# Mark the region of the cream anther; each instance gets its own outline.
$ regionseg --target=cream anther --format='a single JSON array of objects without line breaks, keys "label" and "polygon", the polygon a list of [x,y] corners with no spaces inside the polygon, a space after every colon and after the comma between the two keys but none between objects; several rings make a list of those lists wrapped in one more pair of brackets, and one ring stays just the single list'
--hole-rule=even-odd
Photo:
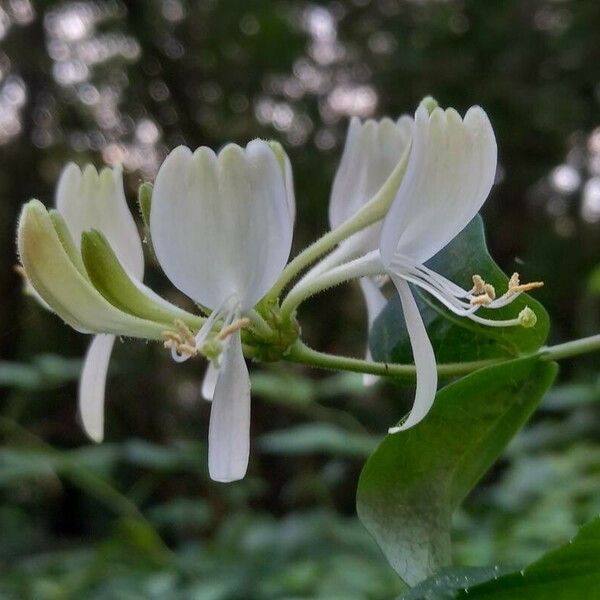
[{"label": "cream anther", "polygon": [[544,282],[540,281],[521,284],[519,274],[514,272],[509,280],[508,287],[507,296],[510,295],[522,292],[525,292],[542,287],[544,286]]},{"label": "cream anther", "polygon": [[161,333],[164,340],[164,347],[176,352],[180,355],[190,357],[196,356],[198,352],[196,347],[196,343],[194,335],[188,327],[183,321],[176,319],[174,322],[174,326],[175,330],[166,330]]},{"label": "cream anther", "polygon": [[216,339],[222,341],[224,340],[233,333],[247,326],[251,323],[250,319],[243,317],[245,318],[240,318],[234,321],[229,325],[223,328],[216,337]]},{"label": "cream anther", "polygon": [[473,287],[471,291],[472,296],[469,303],[473,306],[488,306],[496,297],[495,287],[485,282],[485,280],[480,275],[476,274],[472,276],[473,283]]}]

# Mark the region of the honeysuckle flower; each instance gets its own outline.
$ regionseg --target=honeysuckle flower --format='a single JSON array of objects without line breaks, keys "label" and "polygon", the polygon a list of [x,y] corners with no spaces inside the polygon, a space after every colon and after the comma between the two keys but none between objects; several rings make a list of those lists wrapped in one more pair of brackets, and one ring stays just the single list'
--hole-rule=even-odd
[{"label": "honeysuckle flower", "polygon": [[[329,204],[329,220],[331,229],[335,229],[351,218],[381,189],[396,167],[409,147],[414,125],[412,117],[403,114],[396,122],[386,117],[379,121],[370,119],[364,122],[355,117],[351,119],[341,160],[334,179]],[[382,223],[379,221],[347,239],[312,272],[313,276],[331,267],[376,249],[378,246]],[[386,303],[386,299],[375,279],[364,277],[359,280],[361,290],[365,299],[369,330]],[[362,378],[366,386],[372,384],[379,378],[366,374]],[[367,344],[366,359],[370,361],[371,355]]]},{"label": "honeysuckle flower", "polygon": [[423,103],[416,111],[413,137],[407,169],[396,196],[383,223],[379,248],[380,259],[398,291],[412,347],[417,374],[416,394],[413,407],[404,423],[389,430],[395,432],[412,427],[425,417],[433,402],[437,386],[437,373],[434,352],[409,284],[419,286],[456,314],[490,326],[533,325],[535,317],[525,310],[518,318],[507,321],[485,319],[475,313],[481,307],[498,308],[509,303],[522,292],[541,285],[537,283],[521,285],[516,274],[510,279],[508,292],[498,299],[495,290],[478,276],[474,276],[472,290],[465,290],[427,267],[423,264],[450,242],[475,216],[490,192],[496,172],[497,148],[494,133],[486,113],[479,107],[470,107],[463,120],[454,109],[434,108],[431,114]]},{"label": "honeysuckle flower", "polygon": [[[183,336],[185,343],[178,343],[180,337],[169,340],[175,360],[183,360],[199,352],[208,355],[216,349],[219,356],[208,370],[205,394],[213,397],[209,429],[209,473],[214,480],[226,482],[240,479],[245,475],[249,454],[250,404],[250,381],[242,350],[240,329],[249,323],[247,316],[276,281],[287,261],[291,247],[295,206],[289,162],[279,146],[255,139],[244,148],[231,144],[224,147],[218,154],[203,146],[193,153],[186,147],[176,148],[163,163],[156,178],[150,214],[150,230],[157,259],[170,281],[198,304],[211,310],[210,317],[195,336]],[[213,335],[213,329],[218,322],[222,324],[219,334]]]}]

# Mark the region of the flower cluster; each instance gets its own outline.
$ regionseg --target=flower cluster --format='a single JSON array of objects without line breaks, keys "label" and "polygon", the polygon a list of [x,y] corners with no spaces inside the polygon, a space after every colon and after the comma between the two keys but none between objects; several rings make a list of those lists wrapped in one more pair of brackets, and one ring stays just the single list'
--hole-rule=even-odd
[{"label": "flower cluster", "polygon": [[[40,301],[76,330],[94,335],[86,356],[79,387],[79,408],[85,432],[96,442],[103,439],[105,379],[115,335],[161,341],[177,363],[199,355],[209,359],[201,394],[212,402],[209,432],[209,469],[212,479],[227,482],[242,478],[247,470],[250,442],[250,381],[245,357],[260,360],[284,359],[300,341],[295,310],[304,299],[343,281],[357,278],[364,294],[370,325],[387,302],[380,285],[387,280],[393,282],[401,301],[416,368],[416,394],[412,411],[391,433],[412,427],[425,417],[436,395],[437,371],[434,353],[410,286],[423,289],[455,314],[494,327],[535,324],[535,315],[527,309],[511,320],[488,320],[477,314],[482,305],[489,309],[504,307],[520,294],[541,284],[520,284],[516,273],[502,296],[476,274],[471,289],[465,289],[428,268],[425,263],[453,239],[477,213],[491,190],[496,170],[496,141],[487,114],[479,107],[470,108],[463,119],[454,109],[441,110],[430,97],[421,102],[414,117],[350,122],[346,144],[332,188],[329,211],[331,230],[288,264],[296,210],[290,161],[279,143],[254,140],[244,148],[229,143],[217,154],[204,146],[193,152],[182,146],[172,151],[161,166],[153,186],[144,183],[140,191],[142,213],[154,254],[169,280],[199,307],[193,314],[161,298],[143,283],[144,265],[143,245],[125,199],[121,169],[67,166],[58,181],[54,210],[33,199],[23,207],[18,228],[18,251],[28,286]],[[291,281],[310,265],[310,270],[283,296]]]}]

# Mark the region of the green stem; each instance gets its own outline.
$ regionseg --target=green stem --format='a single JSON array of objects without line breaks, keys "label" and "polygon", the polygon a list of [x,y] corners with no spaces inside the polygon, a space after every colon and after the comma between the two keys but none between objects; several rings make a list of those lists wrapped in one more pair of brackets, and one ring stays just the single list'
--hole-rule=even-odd
[{"label": "green stem", "polygon": [[398,189],[407,166],[410,146],[409,145],[399,162],[377,194],[350,219],[335,229],[327,233],[308,247],[292,260],[286,267],[268,295],[268,300],[276,300],[291,280],[303,270],[335,246],[350,236],[380,220],[384,217]]},{"label": "green stem", "polygon": [[[414,381],[416,374],[416,367],[411,364],[399,364],[378,362],[329,354],[312,349],[299,340],[292,347],[290,351],[284,358],[288,361],[313,366],[318,368],[347,371],[399,378],[408,381]],[[498,358],[485,360],[456,363],[439,364],[437,368],[439,376],[447,377],[466,374],[479,369],[502,361]]]},{"label": "green stem", "polygon": [[559,360],[573,357],[600,350],[600,333],[592,336],[555,345],[541,348],[537,353],[544,360]]},{"label": "green stem", "polygon": [[[334,355],[314,350],[305,345],[302,341],[298,340],[292,347],[289,353],[285,356],[285,360],[319,368],[354,372],[393,377],[409,381],[414,381],[416,374],[415,366],[411,364],[403,364],[385,363]],[[600,350],[600,334],[548,347],[543,347],[528,356],[540,358],[545,361],[565,359]],[[504,362],[511,359],[486,359],[482,360],[458,363],[446,363],[436,365],[439,377],[449,377],[463,375],[485,367]]]}]

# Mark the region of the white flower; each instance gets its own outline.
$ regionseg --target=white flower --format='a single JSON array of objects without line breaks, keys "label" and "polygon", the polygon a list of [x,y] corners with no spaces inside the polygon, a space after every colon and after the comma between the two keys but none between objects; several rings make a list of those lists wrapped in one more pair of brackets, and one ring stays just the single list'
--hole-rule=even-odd
[{"label": "white flower", "polygon": [[161,266],[172,283],[197,303],[211,310],[211,316],[195,337],[196,348],[203,348],[216,322],[223,322],[221,333],[216,339],[223,344],[218,371],[209,368],[207,376],[215,381],[209,432],[209,471],[213,479],[225,482],[242,478],[246,472],[249,452],[250,404],[250,381],[242,350],[240,330],[236,324],[256,305],[276,281],[287,261],[291,246],[295,208],[289,163],[279,147],[255,139],[245,149],[229,144],[217,156],[210,148],[202,147],[193,153],[186,147],[176,148],[165,160],[156,178],[150,216],[150,228],[155,252]]},{"label": "white flower", "polygon": [[[410,144],[414,123],[410,116],[403,115],[395,122],[388,118],[384,118],[380,121],[368,120],[363,123],[356,117],[351,119],[341,160],[333,183],[329,205],[329,218],[331,229],[335,229],[351,218],[378,193],[399,163]],[[312,272],[312,276],[345,261],[374,250],[378,247],[382,223],[380,221],[348,238]],[[358,280],[366,303],[369,331],[387,301],[375,280],[365,277]],[[375,383],[378,378],[368,374],[362,377],[366,386]],[[367,345],[366,360],[372,359]]]},{"label": "white flower", "polygon": [[[123,187],[121,167],[105,168],[99,172],[91,165],[87,165],[82,172],[76,164],[70,163],[63,170],[56,189],[55,204],[67,227],[74,243],[79,251],[82,232],[93,228],[104,234],[119,260],[132,277],[141,281],[144,273],[144,261],[143,250],[135,223],[127,204]],[[104,403],[106,376],[115,336],[110,334],[95,335],[86,354],[79,383],[79,412],[84,429],[93,441],[99,442],[103,440],[104,418]]]},{"label": "white flower", "polygon": [[[395,169],[410,143],[414,124],[411,116],[403,115],[395,122],[388,118],[377,121],[371,119],[362,123],[356,116],[351,119],[341,160],[334,179],[329,202],[329,220],[331,228],[335,229],[351,218],[370,200],[375,196]],[[377,248],[381,223],[377,223],[347,240],[341,245],[348,247],[346,259],[353,255],[357,256]]]},{"label": "white flower", "polygon": [[455,313],[492,326],[515,325],[519,322],[492,321],[478,317],[475,313],[481,304],[494,308],[509,303],[519,291],[515,288],[511,294],[497,300],[491,287],[480,281],[480,289],[464,290],[423,265],[449,242],[466,226],[479,210],[490,192],[495,176],[497,157],[496,139],[486,113],[480,107],[471,107],[463,119],[454,109],[442,110],[436,107],[430,114],[423,104],[416,111],[411,151],[405,175],[383,224],[380,243],[381,259],[399,294],[413,351],[413,356],[417,372],[416,396],[412,410],[401,426],[392,428],[391,432],[403,430],[413,426],[425,417],[433,402],[437,385],[437,374],[434,352],[415,301],[409,286],[409,282],[421,287]]}]

